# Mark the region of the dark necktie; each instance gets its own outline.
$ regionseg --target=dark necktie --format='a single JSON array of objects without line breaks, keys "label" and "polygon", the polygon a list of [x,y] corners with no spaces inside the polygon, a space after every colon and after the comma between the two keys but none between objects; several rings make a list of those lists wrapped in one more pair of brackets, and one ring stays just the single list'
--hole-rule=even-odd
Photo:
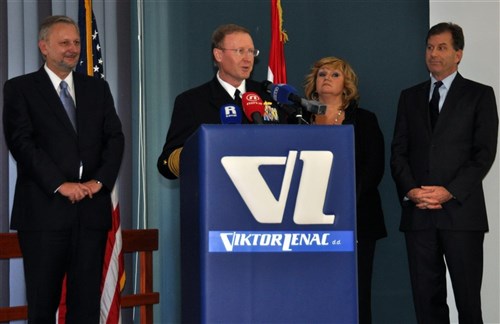
[{"label": "dark necktie", "polygon": [[241,94],[240,90],[238,89],[236,89],[234,95],[234,99],[236,104],[241,108],[242,108],[242,102],[240,94]]},{"label": "dark necktie", "polygon": [[60,98],[63,105],[74,128],[76,131],[76,108],[73,100],[70,94],[68,89],[68,85],[65,81],[61,81],[60,86]]},{"label": "dark necktie", "polygon": [[429,103],[430,115],[431,125],[433,130],[439,115],[439,103],[440,99],[439,88],[443,85],[442,81],[436,81],[434,85],[434,89],[432,95],[432,97]]}]

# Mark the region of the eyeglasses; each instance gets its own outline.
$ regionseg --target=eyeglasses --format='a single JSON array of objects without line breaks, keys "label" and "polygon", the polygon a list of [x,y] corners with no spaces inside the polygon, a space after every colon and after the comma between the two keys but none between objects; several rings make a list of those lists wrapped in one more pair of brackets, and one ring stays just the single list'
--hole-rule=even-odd
[{"label": "eyeglasses", "polygon": [[238,54],[237,55],[242,57],[243,56],[246,54],[251,55],[256,58],[259,54],[261,52],[257,49],[245,49],[243,48],[235,49],[219,48],[219,49],[224,51],[225,50],[233,51]]}]

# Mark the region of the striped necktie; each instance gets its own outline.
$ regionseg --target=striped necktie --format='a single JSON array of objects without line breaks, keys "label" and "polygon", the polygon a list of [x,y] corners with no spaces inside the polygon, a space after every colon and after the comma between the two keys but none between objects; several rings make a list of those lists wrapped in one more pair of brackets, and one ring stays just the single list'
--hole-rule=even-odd
[{"label": "striped necktie", "polygon": [[75,130],[77,129],[76,124],[76,108],[73,100],[70,94],[68,89],[68,85],[65,81],[61,81],[60,86],[60,98],[63,105],[72,124]]}]

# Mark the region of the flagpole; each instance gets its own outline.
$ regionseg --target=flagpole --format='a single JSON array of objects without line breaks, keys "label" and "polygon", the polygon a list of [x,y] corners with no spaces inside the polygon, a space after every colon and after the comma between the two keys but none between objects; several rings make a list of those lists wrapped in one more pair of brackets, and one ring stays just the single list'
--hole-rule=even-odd
[{"label": "flagpole", "polygon": [[[92,23],[88,23],[90,24],[86,24],[86,34],[85,32],[86,38],[86,45],[87,43],[86,49],[87,65],[86,69],[87,71],[87,75],[93,76],[94,75],[93,66],[93,62],[92,58],[93,50],[92,46],[87,45],[92,43]],[[93,15],[92,6],[92,0],[85,0],[84,4],[85,6],[85,12],[86,18],[85,16],[85,21],[92,22],[92,13]]]},{"label": "flagpole", "polygon": [[[142,225],[145,230],[147,227],[147,206],[145,193],[147,189],[146,170],[146,133],[145,135],[146,128],[144,86],[144,47],[143,43],[144,27],[143,16],[144,18],[143,7],[143,0],[137,0],[137,24],[138,72],[138,117],[139,121],[138,142],[138,177],[139,187],[137,201],[137,218],[136,225],[137,229],[141,229],[141,214],[142,216]],[[137,256],[135,256],[134,265],[135,269],[134,287],[133,289],[136,294],[138,287],[138,275],[139,271],[138,268],[139,264]],[[134,307],[132,316],[134,320],[136,316],[136,309]]]},{"label": "flagpole", "polygon": [[142,216],[142,225],[145,230],[147,227],[147,204],[145,191],[147,191],[146,164],[146,121],[145,112],[144,81],[144,52],[143,37],[144,33],[143,10],[143,0],[137,0],[137,19],[138,33],[137,37],[138,51],[138,93],[139,115],[139,145],[138,149],[139,153],[138,169],[139,182],[138,199],[137,228],[141,228],[141,214]]}]

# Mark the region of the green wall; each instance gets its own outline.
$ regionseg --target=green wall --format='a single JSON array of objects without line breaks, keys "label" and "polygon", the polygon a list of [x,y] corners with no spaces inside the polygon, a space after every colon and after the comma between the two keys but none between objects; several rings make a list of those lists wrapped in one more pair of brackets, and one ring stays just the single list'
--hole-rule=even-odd
[{"label": "green wall", "polygon": [[[372,1],[282,0],[284,25],[289,37],[285,50],[289,83],[300,89],[312,63],[323,56],[339,56],[349,61],[360,78],[361,106],[377,114],[386,141],[386,173],[380,188],[389,236],[379,242],[376,255],[373,292],[374,323],[415,323],[403,236],[398,230],[400,210],[388,165],[391,140],[398,98],[400,91],[428,77],[424,62],[425,37],[429,24],[429,5],[427,0],[403,1]],[[155,309],[155,322],[175,323],[180,321],[179,210],[178,181],[171,181],[161,178],[156,168],[156,159],[162,147],[169,124],[175,96],[184,90],[208,81],[214,74],[210,50],[210,35],[219,24],[235,23],[245,26],[252,32],[255,46],[262,50],[252,76],[258,81],[266,78],[270,36],[270,0],[241,1],[143,0],[144,20],[145,105],[142,110],[145,126],[145,176],[139,176],[137,159],[134,166],[134,196],[145,195],[145,205],[135,202],[134,213],[141,214],[146,205],[147,226],[160,229],[160,248],[155,257],[155,288],[161,292],[161,305]],[[132,2],[132,43],[137,43],[136,3]],[[138,107],[138,75],[133,75],[133,107]],[[141,109],[134,109],[133,124],[138,125]],[[139,129],[134,126],[134,146],[136,147]],[[132,60],[133,67],[138,63],[137,47]]]}]

